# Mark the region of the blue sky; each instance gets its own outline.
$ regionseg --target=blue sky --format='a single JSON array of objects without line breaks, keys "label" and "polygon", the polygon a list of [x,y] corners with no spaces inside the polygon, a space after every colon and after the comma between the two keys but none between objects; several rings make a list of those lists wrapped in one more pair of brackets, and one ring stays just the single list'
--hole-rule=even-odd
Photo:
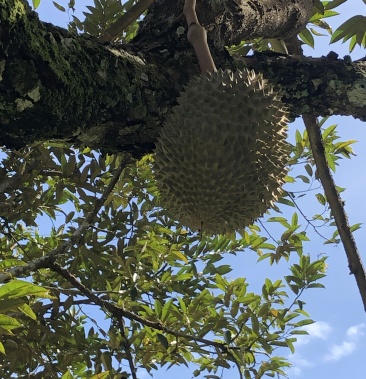
[{"label": "blue sky", "polygon": [[[323,245],[321,238],[311,237],[312,241],[307,246],[307,253],[312,255],[325,254],[329,256],[327,277],[323,281],[327,289],[309,290],[304,299],[307,303],[306,309],[316,322],[306,327],[310,336],[301,336],[295,345],[296,351],[294,355],[287,355],[294,366],[288,372],[289,378],[306,379],[343,378],[361,379],[365,377],[366,367],[366,320],[360,296],[353,276],[349,275],[346,257],[342,246]],[[335,176],[336,185],[348,188],[342,195],[351,225],[360,222],[366,224],[365,188],[366,184],[365,166],[366,162],[366,126],[351,117],[333,117],[327,121],[327,126],[336,123],[340,125],[338,131],[342,140],[354,139],[360,141],[353,146],[357,156],[349,160],[341,160]],[[282,263],[277,266],[269,266],[268,261],[256,262],[257,258],[252,252],[243,252],[234,259],[231,255],[227,261],[236,267],[233,275],[246,276],[251,290],[257,290],[262,286],[264,277],[279,278],[288,273],[288,264]],[[354,14],[366,14],[366,5],[360,0],[349,0],[336,10],[342,15],[327,19],[334,29]],[[339,43],[329,46],[329,37],[317,37],[315,49],[305,48],[305,55],[318,56],[326,55],[330,51],[336,51],[340,57],[348,54],[348,43],[343,45]],[[42,0],[38,9],[41,19],[63,26],[69,21],[70,15],[57,11],[49,0]],[[174,375],[176,379],[190,378],[193,370],[181,367],[171,369],[166,373],[164,368],[153,377],[164,379]],[[366,263],[366,242],[364,228],[355,232],[355,238],[361,255]],[[365,57],[365,51],[358,48],[351,55],[353,60]],[[238,376],[234,368],[231,373],[225,369],[223,377],[233,379]],[[304,129],[300,119],[290,126],[291,132],[297,128]],[[91,1],[77,0],[76,4],[77,10]],[[309,204],[304,203],[304,211],[313,214]],[[67,7],[68,0],[58,2]]]}]

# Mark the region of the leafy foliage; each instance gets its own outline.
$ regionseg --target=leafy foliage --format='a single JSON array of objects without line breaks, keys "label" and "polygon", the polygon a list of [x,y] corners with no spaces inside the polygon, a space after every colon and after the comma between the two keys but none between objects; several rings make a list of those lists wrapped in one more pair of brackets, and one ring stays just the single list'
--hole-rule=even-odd
[{"label": "leafy foliage", "polygon": [[[238,235],[223,235],[212,237],[185,230],[183,226],[168,218],[160,208],[152,170],[153,156],[146,156],[140,161],[126,166],[115,187],[106,197],[95,218],[79,240],[74,239],[75,233],[86,221],[111,180],[122,160],[122,156],[102,154],[88,150],[78,151],[60,146],[39,144],[17,152],[4,152],[0,174],[3,185],[1,226],[2,266],[4,274],[32,266],[39,259],[42,263],[30,279],[35,285],[29,283],[14,297],[12,287],[25,282],[11,281],[0,288],[2,296],[14,299],[3,311],[3,329],[10,331],[15,327],[17,331],[3,335],[5,354],[2,358],[1,375],[6,378],[15,373],[22,376],[26,370],[52,378],[62,374],[66,377],[84,378],[103,373],[112,378],[128,376],[124,367],[130,351],[135,365],[150,371],[164,365],[196,363],[195,376],[205,371],[214,375],[219,367],[229,368],[233,364],[240,367],[246,377],[259,377],[266,372],[283,374],[288,362],[274,354],[278,347],[294,349],[294,342],[304,324],[311,322],[300,298],[305,290],[322,285],[318,282],[324,275],[326,265],[324,256],[313,260],[303,253],[303,244],[309,240],[306,230],[309,224],[316,228],[331,222],[325,198],[321,198],[322,214],[305,219],[305,227],[300,224],[298,212],[293,213],[291,222],[284,216],[273,214]],[[282,280],[265,279],[260,295],[249,291],[245,278],[238,277],[224,257],[246,254],[254,250],[261,260],[270,259],[271,264],[284,258],[291,262],[291,273]],[[302,167],[302,173],[288,178],[289,188],[299,181],[307,186],[317,183],[306,133],[297,132],[291,160],[292,172]],[[337,142],[336,126],[329,126],[323,133],[326,148],[335,165],[340,158],[352,155],[350,144],[354,141]],[[73,240],[68,250],[56,256],[56,263],[66,271],[54,270],[45,257],[50,256],[61,244]],[[261,226],[268,231],[274,222],[285,228],[278,238],[263,236]],[[309,186],[300,196],[288,191],[281,203],[297,208],[297,201],[309,190]],[[128,318],[121,324],[120,313],[127,310],[140,318]],[[97,296],[98,302],[82,288]],[[11,315],[16,309],[20,310],[15,318]]]},{"label": "leafy foliage", "polygon": [[[72,20],[68,26],[69,30],[75,32],[83,32],[98,37],[109,27],[115,23],[120,17],[128,12],[139,1],[133,0],[122,1],[120,0],[93,0],[95,6],[87,5],[86,7],[88,11],[83,11],[83,15],[85,16],[84,20],[80,20],[77,16],[72,15]],[[138,27],[139,20],[136,20],[129,24],[120,37],[120,41],[129,42],[136,34]],[[66,8],[53,0],[54,7],[62,12],[66,12]],[[76,2],[73,0],[68,2],[68,8],[75,12]],[[40,0],[34,0],[33,3],[34,8],[39,7]]]},{"label": "leafy foliage", "polygon": [[340,26],[336,30],[332,36],[331,43],[337,42],[343,38],[343,42],[344,42],[350,39],[349,49],[351,53],[357,44],[363,47],[366,47],[366,17],[359,15],[351,18],[344,23]]}]

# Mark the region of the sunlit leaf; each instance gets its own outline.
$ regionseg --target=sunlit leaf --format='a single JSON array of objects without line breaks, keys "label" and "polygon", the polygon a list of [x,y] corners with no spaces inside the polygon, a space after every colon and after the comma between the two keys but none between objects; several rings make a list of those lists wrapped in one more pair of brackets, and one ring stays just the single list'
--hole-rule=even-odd
[{"label": "sunlit leaf", "polygon": [[299,33],[299,35],[300,39],[305,43],[311,47],[314,48],[314,39],[310,31],[306,28]]},{"label": "sunlit leaf", "polygon": [[40,4],[41,0],[32,0],[32,2],[34,9],[38,8],[39,4]]},{"label": "sunlit leaf", "polygon": [[10,331],[14,329],[18,328],[22,326],[22,324],[14,318],[3,314],[0,314],[0,328],[1,328],[7,331]]},{"label": "sunlit leaf", "polygon": [[13,280],[8,283],[4,284],[0,287],[0,298],[4,298],[9,299],[18,298],[24,296],[28,296],[32,295],[42,297],[50,298],[49,291],[41,287],[24,281],[17,280]]}]

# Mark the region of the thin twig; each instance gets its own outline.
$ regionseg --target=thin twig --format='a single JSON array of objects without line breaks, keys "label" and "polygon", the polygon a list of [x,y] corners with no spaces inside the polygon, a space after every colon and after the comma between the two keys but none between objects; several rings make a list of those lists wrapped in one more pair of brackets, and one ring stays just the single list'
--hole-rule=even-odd
[{"label": "thin twig", "polygon": [[258,220],[258,221],[262,227],[266,232],[268,236],[272,239],[272,241],[278,245],[278,241],[274,239],[274,238],[270,233],[268,230],[264,225],[261,220]]},{"label": "thin twig", "polygon": [[116,39],[121,36],[124,30],[131,24],[141,16],[141,14],[145,12],[154,1],[155,0],[141,0],[130,8],[128,12],[125,13],[114,23],[104,32],[100,38],[103,41],[112,41]]},{"label": "thin twig", "polygon": [[350,271],[355,277],[365,310],[366,312],[366,274],[353,236],[349,224],[342,200],[337,190],[326,160],[324,148],[322,141],[321,131],[316,117],[311,114],[304,114],[303,118],[308,134],[311,148],[313,153],[314,159],[319,177],[325,192],[326,197],[332,212],[337,226],[338,232],[344,247],[348,260],[348,264]]},{"label": "thin twig", "polygon": [[293,202],[295,206],[299,212],[305,220],[314,230],[322,239],[327,240],[329,240],[321,234],[317,229],[317,226],[316,226],[309,220],[301,209],[296,202],[294,196],[292,196],[289,192],[288,194],[289,196]]},{"label": "thin twig", "polygon": [[154,321],[148,320],[120,306],[117,306],[100,298],[93,292],[86,287],[72,274],[67,270],[63,268],[57,263],[53,262],[47,267],[60,275],[81,292],[85,296],[90,299],[93,303],[108,311],[117,319],[123,317],[137,322],[153,329],[162,331],[168,334],[174,335],[176,337],[204,344],[204,345],[216,347],[227,353],[229,347],[224,343],[210,340],[192,335],[188,335],[184,333],[174,330],[166,326],[159,321]]},{"label": "thin twig", "polygon": [[94,221],[100,209],[115,186],[119,179],[122,172],[131,159],[130,155],[126,155],[122,160],[120,165],[116,170],[110,182],[104,191],[100,198],[96,199],[92,210],[86,217],[85,219],[68,240],[58,246],[49,253],[42,257],[34,260],[25,265],[11,268],[4,273],[0,275],[0,284],[8,281],[13,277],[21,277],[29,275],[30,272],[35,271],[41,268],[45,268],[50,267],[50,264],[54,262],[58,256],[65,254],[72,249],[73,245],[79,245],[82,238],[86,231]]}]

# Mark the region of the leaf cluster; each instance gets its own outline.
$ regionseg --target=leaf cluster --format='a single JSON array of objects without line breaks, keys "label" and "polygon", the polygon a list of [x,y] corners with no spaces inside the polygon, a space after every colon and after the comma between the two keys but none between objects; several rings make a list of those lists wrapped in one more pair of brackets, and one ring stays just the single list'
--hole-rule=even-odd
[{"label": "leaf cluster", "polygon": [[[111,378],[128,377],[125,367],[130,355],[134,365],[150,372],[162,366],[197,364],[195,375],[205,372],[216,376],[218,368],[236,367],[247,377],[259,377],[265,374],[283,374],[288,363],[274,352],[279,348],[294,349],[295,334],[299,333],[304,322],[311,322],[298,296],[312,286],[314,275],[323,275],[323,259],[312,261],[302,253],[303,245],[308,239],[295,214],[290,225],[285,218],[268,220],[282,224],[286,229],[279,241],[270,244],[257,224],[237,235],[220,235],[212,237],[185,228],[167,216],[160,206],[152,168],[153,156],[148,156],[127,166],[114,188],[106,197],[94,220],[79,239],[73,239],[76,232],[87,220],[124,157],[116,155],[105,155],[86,149],[78,151],[56,144],[37,144],[22,151],[4,153],[0,173],[2,177],[1,220],[1,246],[4,275],[32,265],[39,259],[45,264],[31,274],[26,285],[27,291],[18,294],[21,299],[3,310],[4,319],[14,318],[16,333],[4,335],[4,353],[1,358],[1,374],[4,378],[29,372],[52,378],[61,376],[80,378],[103,374]],[[278,255],[272,260],[277,262],[283,257],[289,260],[291,251],[296,251],[299,261],[292,269],[291,281],[265,279],[261,294],[250,292],[245,278],[238,277],[224,257],[242,254],[247,250],[254,251],[264,258],[268,251]],[[68,274],[56,271],[42,258],[69,240],[74,241],[67,252],[57,256],[57,262]],[[121,326],[119,314],[113,312],[106,304],[137,314],[144,322],[126,318]],[[16,281],[11,281],[0,288],[8,298]],[[107,306],[102,307],[81,288],[87,288]],[[315,267],[319,272],[310,272],[308,266]],[[33,287],[41,291],[33,294]]]}]

